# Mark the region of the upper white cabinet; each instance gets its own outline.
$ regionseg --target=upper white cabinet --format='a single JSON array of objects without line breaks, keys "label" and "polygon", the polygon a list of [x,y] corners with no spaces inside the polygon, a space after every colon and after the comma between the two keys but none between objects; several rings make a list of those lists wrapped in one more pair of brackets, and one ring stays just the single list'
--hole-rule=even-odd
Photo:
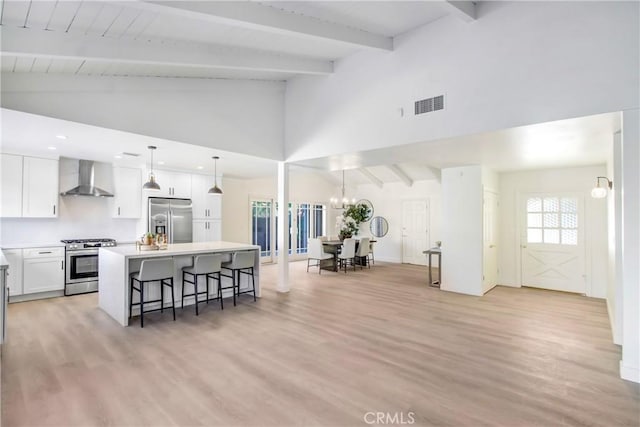
[{"label": "upper white cabinet", "polygon": [[196,243],[203,242],[220,241],[222,236],[221,224],[221,220],[193,220],[193,242]]},{"label": "upper white cabinet", "polygon": [[23,192],[22,188],[23,180],[23,157],[18,155],[0,154],[0,217],[22,217],[22,202]]},{"label": "upper white cabinet", "polygon": [[58,213],[59,178],[58,165],[58,161],[56,160],[27,157],[23,157],[23,164],[22,209],[22,217],[57,217]]},{"label": "upper white cabinet", "polygon": [[[160,197],[183,198],[187,199],[191,198],[191,175],[187,174],[162,170],[154,170],[156,181],[160,187],[160,191],[146,191],[148,197]],[[147,175],[144,179],[148,179]]]},{"label": "upper white cabinet", "polygon": [[208,190],[213,186],[214,180],[213,176],[193,174],[191,178],[192,186],[193,218],[196,219],[221,219],[221,213],[222,197],[219,195],[213,195],[208,193]]},{"label": "upper white cabinet", "polygon": [[113,218],[141,218],[142,183],[142,171],[139,169],[120,167],[114,167],[113,170],[114,181]]}]

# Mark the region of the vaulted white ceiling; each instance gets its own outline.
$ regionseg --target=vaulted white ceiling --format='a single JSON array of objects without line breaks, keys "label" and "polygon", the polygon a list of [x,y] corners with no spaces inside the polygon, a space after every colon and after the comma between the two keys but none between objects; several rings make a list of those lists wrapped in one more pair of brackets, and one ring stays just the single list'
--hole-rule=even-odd
[{"label": "vaulted white ceiling", "polygon": [[113,1],[2,0],[0,21],[2,36],[2,73],[59,73],[110,76],[152,76],[163,77],[286,80],[296,75],[313,74],[325,75],[333,73],[333,62],[363,49],[393,51],[393,37],[452,13],[471,19],[474,13],[473,2],[423,1],[380,2],[376,1],[262,2],[176,1]]}]

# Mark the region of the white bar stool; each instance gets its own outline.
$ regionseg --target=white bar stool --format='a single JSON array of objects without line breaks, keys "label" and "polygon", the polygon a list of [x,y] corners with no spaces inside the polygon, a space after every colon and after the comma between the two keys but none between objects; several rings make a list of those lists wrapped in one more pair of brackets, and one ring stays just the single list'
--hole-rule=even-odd
[{"label": "white bar stool", "polygon": [[[236,296],[246,293],[253,293],[254,302],[256,301],[254,268],[255,258],[255,251],[241,251],[233,253],[232,260],[222,264],[222,268],[231,270],[232,276],[222,275],[232,279],[232,287],[220,288],[223,289],[233,289],[233,297],[234,307],[236,304]],[[240,292],[240,284],[241,273],[252,277],[252,289]]]},{"label": "white bar stool", "polygon": [[[164,286],[171,287],[172,306],[166,308],[171,308],[173,313],[173,320],[176,321],[175,310],[174,285],[173,277],[174,265],[173,258],[162,258],[160,259],[151,259],[142,261],[140,271],[136,272],[130,274],[130,289],[129,320],[132,316],[132,309],[134,305],[140,305],[140,321],[141,329],[144,325],[144,304],[148,303],[160,302],[160,308],[146,311],[147,312],[159,311],[163,312],[164,308]],[[144,301],[144,292],[145,284],[151,282],[157,282],[160,281],[161,297],[159,300]],[[133,303],[133,292],[134,290],[140,293],[140,303]],[[134,286],[135,282],[139,283],[139,289]]]},{"label": "white bar stool", "polygon": [[[182,268],[183,277],[182,296],[182,308],[184,308],[184,298],[190,296],[195,296],[195,309],[196,315],[199,315],[198,302],[198,295],[206,294],[206,303],[208,304],[210,300],[220,300],[221,309],[223,309],[221,282],[221,261],[222,257],[219,255],[199,255],[195,257],[193,266]],[[210,289],[209,280],[217,280],[217,298],[210,298]],[[198,278],[205,275],[206,281],[206,291],[202,292],[198,292]],[[193,293],[185,294],[185,290],[186,284],[191,284],[194,288]]]}]

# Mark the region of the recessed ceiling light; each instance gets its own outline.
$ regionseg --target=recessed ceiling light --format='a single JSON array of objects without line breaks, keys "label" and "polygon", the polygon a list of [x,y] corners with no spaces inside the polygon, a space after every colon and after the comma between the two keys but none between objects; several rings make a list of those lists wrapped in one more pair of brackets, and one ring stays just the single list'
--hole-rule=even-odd
[{"label": "recessed ceiling light", "polygon": [[165,163],[164,161],[158,161],[157,164],[162,165],[166,164]]},{"label": "recessed ceiling light", "polygon": [[64,140],[68,139],[67,138],[67,136],[60,134],[61,135],[56,135],[56,138]]},{"label": "recessed ceiling light", "polygon": [[123,158],[122,157],[121,155],[115,155],[114,158],[119,159]]},{"label": "recessed ceiling light", "polygon": [[202,168],[203,170],[203,166],[197,166],[197,169],[201,170]]},{"label": "recessed ceiling light", "polygon": [[49,146],[48,149],[51,150],[56,150],[57,148],[53,146]]}]

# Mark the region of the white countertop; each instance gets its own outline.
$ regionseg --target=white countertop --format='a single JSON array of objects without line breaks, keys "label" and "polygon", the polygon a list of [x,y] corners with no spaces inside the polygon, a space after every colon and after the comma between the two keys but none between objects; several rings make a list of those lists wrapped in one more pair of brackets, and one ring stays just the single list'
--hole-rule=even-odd
[{"label": "white countertop", "polygon": [[22,249],[33,248],[56,247],[63,247],[66,245],[59,241],[55,242],[35,243],[24,243],[8,244],[4,244],[0,245],[0,249]]},{"label": "white countertop", "polygon": [[136,246],[132,245],[111,247],[104,247],[100,248],[100,252],[106,251],[115,254],[120,255],[126,258],[147,258],[190,255],[201,253],[212,253],[221,252],[225,253],[244,250],[260,250],[260,246],[247,244],[221,241],[216,242],[188,243],[172,244],[168,244],[167,249],[150,251],[141,251],[136,249]]}]

